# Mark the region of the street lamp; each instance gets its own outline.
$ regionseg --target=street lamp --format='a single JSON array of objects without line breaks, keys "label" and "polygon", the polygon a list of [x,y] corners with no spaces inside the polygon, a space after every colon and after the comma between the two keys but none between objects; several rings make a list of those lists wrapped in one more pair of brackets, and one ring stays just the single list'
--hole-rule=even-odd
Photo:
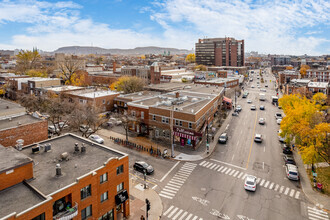
[{"label": "street lamp", "polygon": [[209,154],[209,122],[210,116],[207,120],[207,141],[206,146],[207,154]]}]

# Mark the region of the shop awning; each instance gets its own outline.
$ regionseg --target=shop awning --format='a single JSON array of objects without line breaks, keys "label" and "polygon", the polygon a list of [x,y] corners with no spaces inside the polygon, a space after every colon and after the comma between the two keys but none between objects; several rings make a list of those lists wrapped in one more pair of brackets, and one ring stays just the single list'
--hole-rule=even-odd
[{"label": "shop awning", "polygon": [[232,103],[232,99],[226,98],[228,97],[223,97],[223,102]]},{"label": "shop awning", "polygon": [[176,131],[173,132],[174,136],[176,136],[188,139],[195,140],[197,139],[197,136],[193,136],[178,132],[174,132]]}]

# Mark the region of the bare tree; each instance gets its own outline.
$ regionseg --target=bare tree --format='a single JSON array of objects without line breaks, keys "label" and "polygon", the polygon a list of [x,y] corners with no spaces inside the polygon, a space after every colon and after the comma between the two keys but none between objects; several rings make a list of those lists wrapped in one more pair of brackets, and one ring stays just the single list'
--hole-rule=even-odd
[{"label": "bare tree", "polygon": [[71,84],[72,82],[72,77],[76,71],[77,71],[83,68],[84,63],[83,60],[76,58],[78,59],[74,59],[73,57],[65,57],[63,61],[59,61],[58,63],[58,67],[60,71],[60,76],[62,77],[66,84]]}]

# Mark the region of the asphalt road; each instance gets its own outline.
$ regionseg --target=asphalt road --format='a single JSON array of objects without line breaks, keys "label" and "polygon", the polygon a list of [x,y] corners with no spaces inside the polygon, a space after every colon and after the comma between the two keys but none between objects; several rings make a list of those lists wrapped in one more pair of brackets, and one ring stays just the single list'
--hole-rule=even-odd
[{"label": "asphalt road", "polygon": [[[271,104],[271,96],[276,95],[274,87],[274,78],[269,72],[264,77],[269,87],[266,90],[266,101],[259,101],[260,90],[256,88],[251,88],[251,84],[257,87],[257,74],[253,74],[255,79],[244,88],[250,92],[246,99],[240,97],[237,104],[241,105],[243,110],[237,117],[233,117],[227,131],[229,138],[227,144],[217,144],[215,152],[207,159],[196,162],[165,163],[167,168],[174,167],[169,174],[162,178],[156,177],[158,185],[155,189],[162,198],[164,209],[162,219],[194,220],[199,219],[234,219],[249,220],[254,219],[258,220],[267,219],[319,219],[323,220],[328,219],[327,214],[314,210],[314,206],[307,201],[300,187],[300,182],[291,181],[286,178],[283,156],[277,134],[279,127],[275,119],[275,112],[282,112]],[[257,187],[256,192],[249,192],[243,188],[246,175],[253,175],[257,177]],[[253,141],[256,133],[263,135],[263,142],[259,144]],[[259,125],[258,121],[261,116],[266,119],[266,125]],[[257,105],[257,111],[250,110],[250,105]],[[258,109],[261,104],[265,106],[265,110]],[[248,99],[252,100],[252,104],[247,103]],[[266,88],[260,82],[261,88]]]}]

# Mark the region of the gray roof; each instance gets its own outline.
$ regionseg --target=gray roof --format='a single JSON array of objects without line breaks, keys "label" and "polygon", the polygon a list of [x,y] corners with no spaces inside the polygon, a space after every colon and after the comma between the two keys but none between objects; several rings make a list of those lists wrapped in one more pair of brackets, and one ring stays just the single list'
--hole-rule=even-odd
[{"label": "gray roof", "polygon": [[18,104],[17,103],[2,99],[0,99],[0,119],[6,117],[13,115],[25,114],[26,111],[25,108]]},{"label": "gray roof", "polygon": [[7,129],[24,125],[39,122],[43,120],[34,117],[30,115],[22,115],[20,116],[12,117],[0,120],[0,132],[1,130],[5,130]]},{"label": "gray roof", "polygon": [[2,173],[12,169],[19,166],[20,166],[33,161],[29,158],[29,157],[22,153],[11,147],[3,147],[1,144],[0,147],[0,159],[1,157],[0,164],[0,173]]}]

